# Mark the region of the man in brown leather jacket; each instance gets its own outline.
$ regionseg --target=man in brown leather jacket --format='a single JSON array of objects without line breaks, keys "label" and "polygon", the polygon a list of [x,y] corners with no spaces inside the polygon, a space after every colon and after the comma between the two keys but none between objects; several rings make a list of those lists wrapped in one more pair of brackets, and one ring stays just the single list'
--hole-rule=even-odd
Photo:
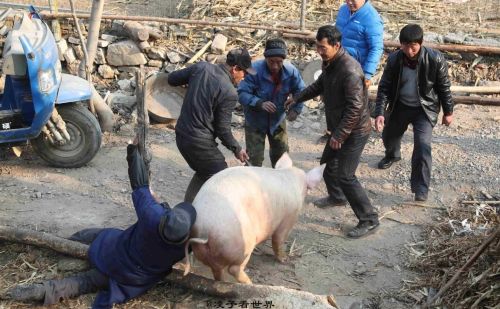
[{"label": "man in brown leather jacket", "polygon": [[376,118],[375,122],[377,131],[383,130],[382,136],[385,148],[385,156],[378,164],[379,169],[386,169],[401,159],[400,148],[402,136],[411,122],[413,127],[414,141],[414,147],[412,156],[411,189],[415,196],[415,201],[427,201],[432,164],[431,149],[432,129],[436,125],[441,106],[444,113],[441,123],[447,126],[451,124],[453,117],[453,105],[448,76],[448,69],[446,61],[439,51],[422,46],[423,38],[423,30],[419,25],[411,24],[402,28],[400,35],[401,49],[391,54],[388,59],[378,89],[375,112]]},{"label": "man in brown leather jacket", "polygon": [[[321,208],[332,206],[344,206],[348,201],[359,221],[358,225],[346,235],[355,238],[363,236],[375,230],[379,225],[378,216],[355,174],[362,152],[370,134],[371,128],[367,90],[363,71],[359,63],[344,50],[341,45],[341,34],[338,29],[330,25],[319,28],[316,37],[316,48],[323,61],[323,72],[316,81],[297,95],[286,102],[286,106],[290,106],[298,102],[306,101],[319,95],[323,96],[327,125],[332,131],[331,136],[325,147],[321,160],[321,164],[326,163],[326,167],[323,175],[329,196],[315,201],[315,205]],[[346,199],[339,200],[339,196]]]}]

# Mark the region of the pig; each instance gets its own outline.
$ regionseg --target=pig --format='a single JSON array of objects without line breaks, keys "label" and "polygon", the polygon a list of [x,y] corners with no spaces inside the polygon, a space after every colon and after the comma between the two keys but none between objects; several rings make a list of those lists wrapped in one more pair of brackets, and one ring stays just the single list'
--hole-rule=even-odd
[{"label": "pig", "polygon": [[[278,261],[284,262],[286,258],[284,243],[297,220],[308,189],[312,189],[322,180],[322,176],[325,165],[319,166],[311,170],[307,174],[302,170],[293,166],[289,156],[286,152],[277,162],[275,168],[251,167],[243,166],[228,168],[216,174],[203,185],[192,203],[197,211],[197,219],[191,230],[191,238],[186,244],[186,255],[190,243],[196,258],[211,268],[215,280],[222,281],[224,268],[240,283],[252,284],[251,280],[245,272],[245,268],[256,245],[272,237],[272,247]],[[190,266],[188,257],[184,274],[189,273]]]}]

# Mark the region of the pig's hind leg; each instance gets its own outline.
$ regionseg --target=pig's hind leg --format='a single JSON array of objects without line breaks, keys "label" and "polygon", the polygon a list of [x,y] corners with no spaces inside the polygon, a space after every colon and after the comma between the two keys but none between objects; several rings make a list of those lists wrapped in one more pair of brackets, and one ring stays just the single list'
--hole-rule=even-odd
[{"label": "pig's hind leg", "polygon": [[223,281],[223,271],[226,265],[221,265],[218,263],[218,259],[211,254],[210,250],[208,245],[198,244],[193,244],[192,246],[194,254],[195,254],[196,258],[211,269],[214,279],[218,281]]},{"label": "pig's hind leg", "polygon": [[283,263],[287,260],[287,255],[285,251],[285,242],[291,230],[296,222],[298,217],[295,215],[292,217],[284,219],[275,231],[272,236],[272,247],[276,257],[279,262]]},{"label": "pig's hind leg", "polygon": [[245,268],[252,254],[248,254],[246,258],[244,260],[240,265],[232,265],[228,267],[228,271],[231,275],[235,277],[235,278],[239,283],[248,284],[252,284],[251,280],[245,272]]}]

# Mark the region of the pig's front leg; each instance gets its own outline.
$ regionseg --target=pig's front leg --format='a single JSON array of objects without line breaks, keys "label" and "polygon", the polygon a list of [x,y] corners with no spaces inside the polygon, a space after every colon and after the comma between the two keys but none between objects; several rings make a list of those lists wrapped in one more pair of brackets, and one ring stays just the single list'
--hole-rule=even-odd
[{"label": "pig's front leg", "polygon": [[274,252],[277,259],[280,263],[285,263],[287,259],[287,255],[285,249],[285,242],[288,237],[289,233],[299,217],[295,214],[295,215],[285,218],[276,230],[272,236],[272,247]]}]

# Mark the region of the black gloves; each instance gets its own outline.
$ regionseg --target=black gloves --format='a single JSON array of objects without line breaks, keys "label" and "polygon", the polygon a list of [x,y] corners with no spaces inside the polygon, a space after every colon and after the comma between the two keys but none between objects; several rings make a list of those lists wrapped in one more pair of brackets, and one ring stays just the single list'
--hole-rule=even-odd
[{"label": "black gloves", "polygon": [[127,147],[127,152],[128,172],[131,186],[133,190],[145,186],[149,186],[149,177],[147,169],[143,159],[141,155],[138,150],[138,146],[134,144],[129,144]]}]

